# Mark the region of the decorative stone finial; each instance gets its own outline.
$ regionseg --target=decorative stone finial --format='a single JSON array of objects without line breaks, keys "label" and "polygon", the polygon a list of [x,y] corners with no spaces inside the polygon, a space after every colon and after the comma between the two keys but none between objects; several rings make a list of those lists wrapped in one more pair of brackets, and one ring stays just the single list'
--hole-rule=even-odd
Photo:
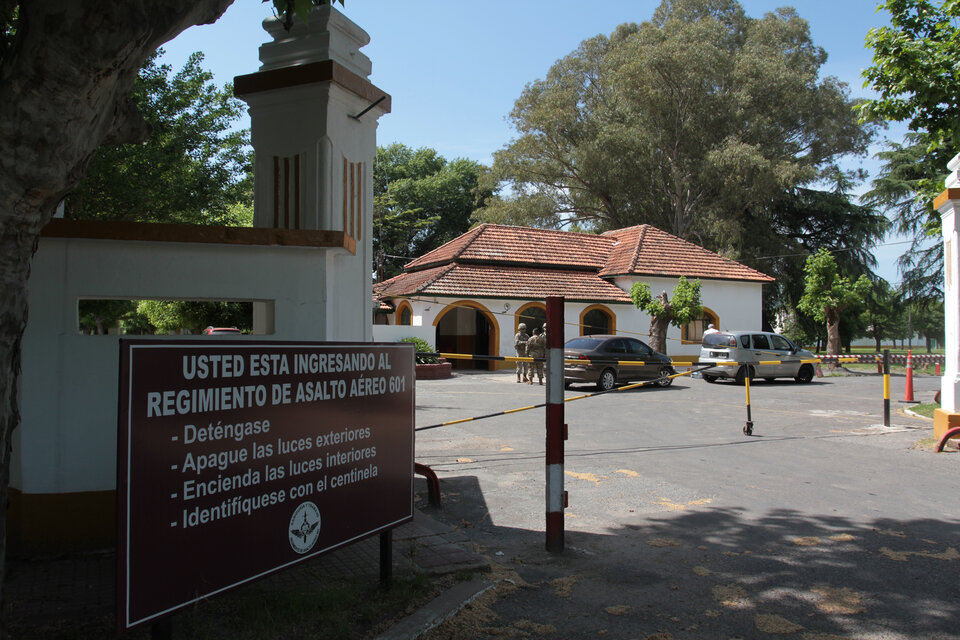
[{"label": "decorative stone finial", "polygon": [[332,60],[365,79],[370,75],[372,68],[370,59],[358,50],[370,42],[370,36],[361,28],[330,5],[326,4],[313,8],[306,23],[298,18],[294,18],[292,28],[288,32],[279,18],[273,17],[263,20],[263,27],[273,37],[273,41],[260,45],[259,56],[262,64],[260,72],[328,60]]}]

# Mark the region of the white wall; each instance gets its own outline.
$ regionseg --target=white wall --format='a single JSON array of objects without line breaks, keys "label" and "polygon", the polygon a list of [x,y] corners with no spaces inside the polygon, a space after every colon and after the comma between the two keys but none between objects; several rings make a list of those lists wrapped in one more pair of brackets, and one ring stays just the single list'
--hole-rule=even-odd
[{"label": "white wall", "polygon": [[[349,322],[329,322],[325,314],[331,303],[353,299],[349,307],[363,305],[344,266],[350,263],[333,256],[358,258],[341,249],[185,243],[154,243],[107,240],[42,238],[33,262],[29,285],[30,315],[23,342],[21,402],[23,424],[15,433],[11,485],[28,494],[106,490],[115,488],[119,337],[79,335],[76,304],[79,298],[181,298],[264,301],[273,304],[276,328],[270,339],[322,341],[368,341],[371,326],[355,318],[371,318],[370,303]],[[329,292],[323,285],[325,281],[337,283]],[[339,266],[339,278],[329,271]]]},{"label": "white wall", "polygon": [[[719,316],[719,329],[734,329],[760,330],[762,322],[762,285],[758,283],[716,280],[702,280],[701,296],[703,304]],[[546,302],[542,300],[502,299],[468,299],[487,308],[499,324],[499,346],[497,355],[506,356],[515,355],[513,340],[515,332],[517,310],[530,302]],[[650,316],[634,307],[631,303],[604,304],[616,317],[616,329],[618,334],[631,335],[648,343],[649,339]],[[462,299],[446,297],[431,297],[409,299],[415,323],[419,316],[423,328],[429,328],[428,342],[435,343],[435,321],[440,311]],[[595,302],[567,301],[564,306],[565,340],[579,335],[580,314]],[[680,328],[669,326],[667,350],[670,356],[699,355],[700,344],[682,344]],[[664,289],[671,296],[676,283],[675,278],[645,278],[655,295]],[[641,278],[616,278],[613,283],[627,291]],[[374,326],[375,337],[382,327]]]},{"label": "white wall", "polygon": [[394,325],[373,325],[373,340],[376,342],[397,342],[404,338],[411,337],[416,337],[427,341],[431,346],[435,348],[435,337],[436,333],[435,329],[432,325],[420,326]]}]

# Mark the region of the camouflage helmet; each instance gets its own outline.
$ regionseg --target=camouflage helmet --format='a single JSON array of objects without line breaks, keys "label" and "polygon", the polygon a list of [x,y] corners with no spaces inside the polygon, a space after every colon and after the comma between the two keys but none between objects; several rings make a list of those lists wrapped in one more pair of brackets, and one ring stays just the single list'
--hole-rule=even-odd
[{"label": "camouflage helmet", "polygon": [[527,327],[525,323],[519,323],[518,328],[521,331],[526,331]]}]

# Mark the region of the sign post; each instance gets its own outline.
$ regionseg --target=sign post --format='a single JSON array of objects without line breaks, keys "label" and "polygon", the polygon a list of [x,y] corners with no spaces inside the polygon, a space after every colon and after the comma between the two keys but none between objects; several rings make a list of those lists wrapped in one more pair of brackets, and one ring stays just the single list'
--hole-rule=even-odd
[{"label": "sign post", "polygon": [[122,340],[121,349],[120,408],[118,442],[118,629],[123,630],[157,620],[187,605],[374,534],[386,532],[413,518],[414,352],[411,344],[346,344],[172,340]]}]

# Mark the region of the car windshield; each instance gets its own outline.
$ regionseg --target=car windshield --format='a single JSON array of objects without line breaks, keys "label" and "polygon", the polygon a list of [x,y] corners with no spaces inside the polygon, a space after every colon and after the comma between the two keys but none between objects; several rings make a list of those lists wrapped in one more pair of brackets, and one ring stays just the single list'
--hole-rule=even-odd
[{"label": "car windshield", "polygon": [[584,337],[572,339],[565,344],[565,348],[573,349],[590,350],[597,348],[603,341],[599,339]]},{"label": "car windshield", "polygon": [[702,341],[702,346],[713,347],[736,347],[736,339],[735,335],[719,332],[704,335]]}]

